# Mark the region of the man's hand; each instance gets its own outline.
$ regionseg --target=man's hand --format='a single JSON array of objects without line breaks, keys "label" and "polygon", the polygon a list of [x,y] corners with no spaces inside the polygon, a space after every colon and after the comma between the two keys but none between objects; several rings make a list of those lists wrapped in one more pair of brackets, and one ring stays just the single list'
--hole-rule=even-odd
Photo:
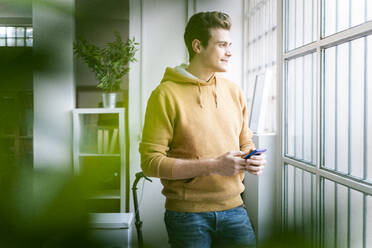
[{"label": "man's hand", "polygon": [[218,174],[224,176],[232,176],[245,171],[248,171],[249,173],[257,175],[261,173],[263,168],[266,163],[265,156],[264,154],[260,155],[255,155],[250,158],[246,160],[241,157],[248,154],[240,151],[231,151],[217,158],[205,159],[204,160],[176,159],[173,169],[173,174],[171,179],[187,179],[200,176],[207,176],[211,174]]},{"label": "man's hand", "polygon": [[218,174],[224,176],[232,176],[237,174],[245,170],[246,170],[247,164],[246,160],[240,157],[245,153],[238,151],[231,151],[217,158],[216,161],[215,165],[212,171],[212,173]]},{"label": "man's hand", "polygon": [[250,173],[255,175],[259,175],[261,173],[265,166],[267,161],[266,160],[266,155],[263,153],[259,155],[254,155],[245,161],[246,162],[244,170],[248,171]]}]

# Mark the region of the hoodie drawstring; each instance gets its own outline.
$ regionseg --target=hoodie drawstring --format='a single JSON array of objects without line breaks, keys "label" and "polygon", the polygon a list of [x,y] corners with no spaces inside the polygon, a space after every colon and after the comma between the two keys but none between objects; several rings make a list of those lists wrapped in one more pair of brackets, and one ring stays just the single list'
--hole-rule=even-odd
[{"label": "hoodie drawstring", "polygon": [[202,109],[203,107],[201,95],[201,88],[200,83],[201,82],[197,81],[198,82],[199,96],[199,104]]},{"label": "hoodie drawstring", "polygon": [[[215,102],[216,108],[218,108],[218,103],[217,86],[217,80],[215,80],[215,83],[213,89],[213,94]],[[204,106],[202,102],[201,91],[201,86],[199,80],[198,82],[198,86],[199,94],[198,99],[199,97],[199,104],[202,109]]]},{"label": "hoodie drawstring", "polygon": [[217,101],[218,103],[217,98],[218,98],[217,95],[217,81],[215,78],[215,85],[214,83],[213,93],[215,101],[216,108],[218,108],[218,104]]}]

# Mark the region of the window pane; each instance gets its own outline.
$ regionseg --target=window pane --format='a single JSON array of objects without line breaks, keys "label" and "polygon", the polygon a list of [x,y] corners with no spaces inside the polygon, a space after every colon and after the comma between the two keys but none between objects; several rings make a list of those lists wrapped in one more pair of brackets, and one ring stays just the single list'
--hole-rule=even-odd
[{"label": "window pane", "polygon": [[294,188],[295,172],[295,168],[292,166],[287,165],[287,171],[288,175],[287,176],[288,182],[287,193],[286,191],[287,197],[287,227],[290,231],[295,225],[295,208],[294,195],[295,190]]},{"label": "window pane", "polygon": [[324,23],[324,32],[325,36],[327,36],[336,32],[336,0],[325,0],[323,1],[324,11],[323,9],[324,13],[325,16],[322,18]]},{"label": "window pane", "polygon": [[371,195],[367,195],[366,198],[366,211],[367,209],[365,224],[366,222],[366,247],[368,247],[372,246],[372,197]]},{"label": "window pane", "polygon": [[286,25],[286,50],[288,51],[302,46],[308,44],[312,42],[316,39],[316,10],[317,12],[316,4],[317,0],[286,0],[286,16],[287,20]]},{"label": "window pane", "polygon": [[[368,236],[369,229],[367,225],[364,231],[364,222],[367,223],[368,219],[368,202],[366,202],[366,213],[364,206],[364,194],[360,192],[326,179],[323,179],[324,191],[322,198],[324,202],[323,208],[321,210],[321,216],[323,225],[321,226],[324,245],[324,247],[348,247],[348,241],[352,245],[349,247],[363,247],[363,237],[365,231]],[[364,247],[369,247],[368,245]]]},{"label": "window pane", "polygon": [[22,27],[17,27],[16,30],[16,35],[19,39],[20,38],[24,37],[24,28]]},{"label": "window pane", "polygon": [[304,23],[303,21],[304,15],[303,1],[299,0],[300,1],[296,0],[295,24],[295,37],[296,41],[295,43],[295,47],[299,47],[303,45]]},{"label": "window pane", "polygon": [[344,173],[348,173],[348,168],[349,150],[348,152],[349,137],[348,133],[349,127],[349,116],[348,112],[349,106],[349,45],[350,44],[346,43],[336,47],[337,55],[337,62],[335,59],[334,63],[336,64],[337,74],[336,73],[337,81],[336,93],[337,97],[337,115],[337,121],[336,119],[337,131],[336,135],[337,137],[336,149],[337,157],[337,161],[336,165],[338,170]]},{"label": "window pane", "polygon": [[323,218],[324,224],[323,226],[324,230],[323,232],[324,236],[324,247],[335,247],[334,245],[336,228],[335,221],[336,221],[335,216],[335,183],[331,181],[327,180],[324,180],[324,197],[323,195],[324,203],[324,220]]},{"label": "window pane", "polygon": [[33,44],[33,39],[31,38],[27,38],[26,41],[26,46],[31,47]]},{"label": "window pane", "polygon": [[303,207],[303,218],[304,235],[307,237],[312,237],[312,218],[313,220],[312,211],[312,181],[311,174],[307,172],[304,172],[303,179],[303,203],[302,201]]},{"label": "window pane", "polygon": [[324,91],[324,105],[325,107],[324,114],[324,166],[331,169],[335,168],[335,113],[335,71],[336,51],[335,47],[325,50],[324,66],[325,68]]},{"label": "window pane", "polygon": [[351,67],[350,76],[351,80],[350,85],[351,106],[350,113],[350,137],[351,145],[350,149],[351,163],[351,175],[361,178],[363,178],[363,174],[364,142],[364,72],[365,68],[364,57],[364,38],[358,39],[351,42],[350,52],[351,54]]},{"label": "window pane", "polygon": [[16,46],[24,46],[24,38],[17,38],[16,41]]},{"label": "window pane", "polygon": [[347,235],[345,235],[348,231],[348,217],[347,219],[348,213],[348,192],[347,187],[344,186],[337,183],[336,188],[337,197],[336,202],[337,200],[336,207],[337,208],[336,215],[337,220],[336,241],[336,247],[345,247],[345,244],[347,244]]},{"label": "window pane", "polygon": [[6,27],[0,27],[0,38],[5,38],[6,36]]},{"label": "window pane", "polygon": [[313,18],[312,18],[314,14],[313,11],[314,11],[313,6],[313,1],[306,0],[305,2],[304,0],[304,29],[306,32],[304,31],[304,44],[306,44],[310,43],[314,40],[313,33],[314,35],[313,28],[315,28],[313,21]]},{"label": "window pane", "polygon": [[302,231],[303,227],[303,206],[302,202],[303,192],[303,170],[299,169],[300,168],[295,168],[295,228],[300,232]]},{"label": "window pane", "polygon": [[0,38],[0,47],[7,45],[6,44],[6,39],[2,38]]},{"label": "window pane", "polygon": [[295,114],[296,118],[295,119],[295,157],[298,158],[303,159],[302,147],[303,147],[303,109],[304,111],[303,98],[304,93],[303,90],[303,57],[300,57],[295,60],[296,65],[295,66],[296,73],[295,82]]},{"label": "window pane", "polygon": [[244,87],[247,97],[247,102],[248,110],[251,111],[254,88],[256,75],[260,74],[264,74],[266,84],[270,84],[267,91],[265,86],[265,96],[263,100],[265,108],[265,113],[262,118],[262,125],[260,125],[259,130],[252,130],[259,132],[267,132],[272,133],[276,131],[276,81],[276,35],[276,0],[266,0],[268,1],[250,2],[248,13],[248,65],[246,78],[248,78],[247,83]]},{"label": "window pane", "polygon": [[368,153],[367,152],[371,143],[368,129],[371,125],[369,116],[372,108],[372,101],[368,98],[372,95],[370,87],[368,69],[370,52],[368,48],[368,44],[371,36],[361,38],[326,49],[324,53],[324,80],[323,84],[324,90],[324,114],[323,118],[324,122],[324,164],[323,166],[360,179],[370,180],[371,176],[369,173],[371,165]]},{"label": "window pane", "polygon": [[286,120],[287,126],[287,135],[286,133],[287,139],[287,150],[286,152],[288,156],[294,156],[294,139],[295,133],[294,129],[295,117],[295,103],[294,99],[295,93],[294,91],[295,87],[295,80],[294,78],[295,74],[295,70],[294,66],[295,64],[295,60],[291,60],[287,62],[288,67],[287,84],[287,95],[286,99],[287,105],[287,116]]},{"label": "window pane", "polygon": [[352,245],[352,247],[361,248],[363,247],[363,195],[361,192],[354,190],[350,190],[350,242]]},{"label": "window pane", "polygon": [[286,206],[287,206],[285,214],[286,218],[285,220],[288,230],[294,230],[299,233],[305,233],[308,240],[315,239],[316,231],[316,182],[315,175],[288,164],[284,166],[287,180],[286,182],[285,201]]},{"label": "window pane", "polygon": [[[371,70],[366,70],[366,74],[367,78],[366,83],[366,89],[367,87],[366,94],[367,94],[366,101],[367,109],[366,114],[367,114],[366,118],[367,134],[367,145],[366,152],[365,154],[367,159],[366,163],[367,165],[365,178],[367,178],[367,180],[372,181],[372,74]],[[367,46],[366,50],[368,51],[367,54],[367,63],[366,68],[371,68],[372,64],[372,36],[368,36],[370,37],[367,37]]]},{"label": "window pane", "polygon": [[303,93],[304,91],[303,98],[304,106],[310,106],[310,111],[303,112],[303,124],[304,122],[303,129],[303,159],[311,164],[312,160],[312,152],[313,154],[312,147],[314,134],[312,125],[314,120],[312,120],[314,111],[313,106],[314,101],[313,96],[313,92],[312,92],[315,87],[313,87],[312,82],[314,80],[312,70],[313,72],[313,56],[305,56],[304,59],[304,84]]},{"label": "window pane", "polygon": [[26,36],[28,37],[32,37],[33,35],[33,28],[26,28]]},{"label": "window pane", "polygon": [[[365,20],[365,14],[364,16],[365,10],[365,3],[368,1],[362,0],[354,0],[352,1],[351,2],[351,26],[355,26],[360,24],[364,22]],[[343,18],[341,15],[340,18]]]},{"label": "window pane", "polygon": [[15,46],[15,38],[8,38],[7,41],[7,46],[11,47],[14,46]]},{"label": "window pane", "polygon": [[[338,24],[336,29],[339,30],[344,30],[348,28],[349,26],[349,22],[350,18],[349,17],[350,13],[349,0],[339,0],[338,3]],[[341,17],[343,18],[340,18]]]},{"label": "window pane", "polygon": [[316,140],[317,128],[317,119],[316,114],[317,116],[316,106],[316,102],[317,98],[316,89],[315,84],[316,86],[316,75],[320,72],[317,72],[317,56],[314,54],[312,57],[312,63],[313,61],[312,68],[312,72],[313,70],[312,77],[312,81],[314,86],[312,88],[312,121],[312,159],[314,166],[317,158],[317,144]]},{"label": "window pane", "polygon": [[371,1],[361,0],[323,0],[324,11],[324,15],[322,19],[324,20],[323,32],[324,36],[328,36],[333,34],[344,30],[348,28],[356,26],[365,22],[371,19],[370,12],[371,6]]},{"label": "window pane", "polygon": [[15,33],[15,28],[13,27],[7,27],[7,35],[8,39],[10,37],[15,37],[16,36]]},{"label": "window pane", "polygon": [[315,54],[309,54],[304,56],[289,60],[287,64],[287,73],[286,100],[287,104],[286,119],[286,136],[287,144],[286,155],[293,158],[307,162],[311,164],[315,164],[315,152],[314,145],[316,133],[314,123],[316,109],[315,106],[316,103],[315,98],[315,79],[316,81],[314,64],[315,58]]}]

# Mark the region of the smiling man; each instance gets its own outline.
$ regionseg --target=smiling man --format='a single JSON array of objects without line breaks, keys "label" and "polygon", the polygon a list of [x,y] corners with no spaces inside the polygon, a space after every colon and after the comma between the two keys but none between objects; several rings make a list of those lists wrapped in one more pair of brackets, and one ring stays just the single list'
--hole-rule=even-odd
[{"label": "smiling man", "polygon": [[256,175],[260,174],[266,162],[264,155],[253,156],[246,160],[241,157],[253,149],[252,134],[247,125],[247,109],[244,95],[238,86],[217,74],[227,71],[229,61],[232,55],[230,33],[231,21],[227,14],[219,12],[203,12],[192,15],[185,29],[184,39],[189,53],[189,65],[182,65],[175,68],[167,68],[160,84],[152,93],[148,102],[140,150],[141,156],[141,166],[145,175],[160,178],[164,187],[162,192],[166,197],[166,210],[164,218],[171,247],[246,247],[255,246],[255,236],[240,195],[244,191],[243,178],[246,171]]}]

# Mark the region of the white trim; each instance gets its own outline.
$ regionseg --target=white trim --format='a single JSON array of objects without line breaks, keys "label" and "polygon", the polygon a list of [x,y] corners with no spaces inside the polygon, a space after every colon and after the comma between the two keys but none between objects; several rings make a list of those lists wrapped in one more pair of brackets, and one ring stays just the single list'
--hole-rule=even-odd
[{"label": "white trim", "polygon": [[302,56],[316,51],[316,50],[319,46],[317,42],[312,42],[312,43],[305,45],[295,49],[289,51],[284,53],[283,56],[283,58],[287,60]]},{"label": "white trim", "polygon": [[[276,141],[277,147],[276,161],[280,161],[282,157],[283,152],[283,131],[282,127],[283,120],[283,101],[284,97],[283,78],[283,53],[284,49],[283,34],[283,0],[279,0],[277,3],[277,53],[276,55],[277,59],[277,66],[276,70],[277,78],[277,102],[278,106],[277,111],[277,143]],[[281,162],[278,162],[277,166],[276,175],[276,197],[277,195],[276,204],[276,217],[277,221],[283,225],[283,215],[284,211],[283,204],[284,199],[283,195],[284,189],[283,183],[284,167]]]},{"label": "white trim", "polygon": [[367,22],[354,27],[352,27],[348,29],[334,34],[326,37],[320,40],[319,45],[320,47],[324,48],[336,45],[347,41],[365,36],[372,33],[372,21]]},{"label": "white trim", "polygon": [[187,18],[186,23],[188,20],[194,13],[195,15],[196,9],[196,4],[195,0],[186,0],[187,8],[186,7],[187,15],[186,14]]},{"label": "white trim", "polygon": [[284,59],[290,59],[305,55],[306,54],[311,53],[316,51],[319,46],[322,49],[333,46],[355,39],[365,36],[372,33],[372,21],[370,21],[343,31],[334,34],[321,39],[322,38],[318,37],[319,40],[291,50],[284,53]]},{"label": "white trim", "polygon": [[[139,42],[139,49],[136,55],[137,62],[131,64],[131,69],[129,73],[128,112],[129,147],[129,177],[128,184],[131,185],[131,180],[135,178],[135,174],[140,168],[140,156],[138,150],[138,146],[140,141],[143,121],[142,117],[143,109],[142,100],[143,96],[142,92],[143,64],[143,46],[144,48],[143,39],[143,0],[129,0],[129,37],[135,37],[137,42]],[[130,194],[129,201],[129,209],[132,210],[133,208]]]}]

